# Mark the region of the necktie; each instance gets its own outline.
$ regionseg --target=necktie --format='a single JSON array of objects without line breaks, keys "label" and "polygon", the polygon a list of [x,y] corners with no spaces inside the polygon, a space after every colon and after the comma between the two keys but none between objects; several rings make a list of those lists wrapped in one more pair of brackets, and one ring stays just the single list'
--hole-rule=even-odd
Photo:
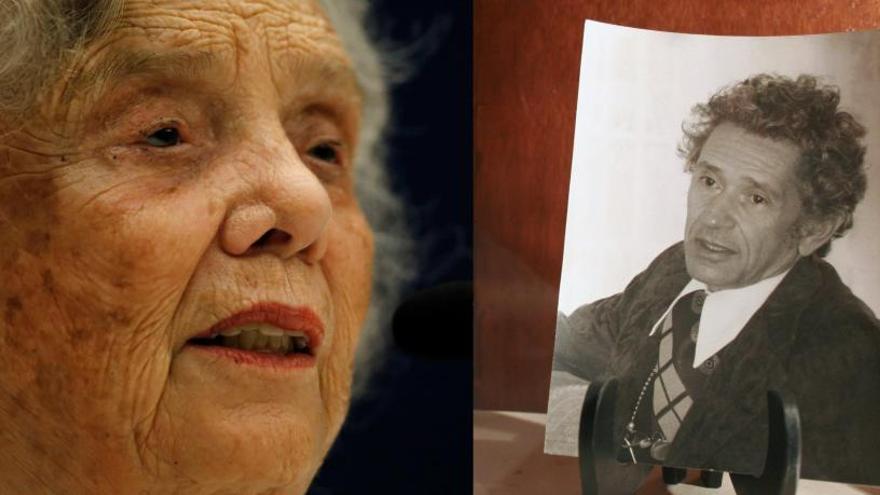
[{"label": "necktie", "polygon": [[694,371],[692,366],[700,315],[705,297],[705,291],[699,290],[690,293],[680,298],[661,324],[661,331],[658,357],[657,372],[653,387],[653,410],[661,440],[655,442],[651,448],[651,456],[660,461],[666,458],[668,450],[693,402],[692,396],[698,395],[705,377]]}]

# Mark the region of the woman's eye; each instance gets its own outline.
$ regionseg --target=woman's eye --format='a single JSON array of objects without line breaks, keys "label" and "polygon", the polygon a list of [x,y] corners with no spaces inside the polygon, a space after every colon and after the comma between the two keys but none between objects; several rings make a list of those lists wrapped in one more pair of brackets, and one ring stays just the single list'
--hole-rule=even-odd
[{"label": "woman's eye", "polygon": [[147,144],[157,147],[171,147],[180,144],[181,138],[179,130],[173,127],[164,127],[146,136],[145,140]]},{"label": "woman's eye", "polygon": [[323,161],[328,163],[339,164],[341,163],[341,157],[338,149],[339,145],[338,143],[331,143],[322,143],[312,147],[307,151],[308,155],[318,160]]},{"label": "woman's eye", "polygon": [[766,198],[758,194],[752,194],[750,198],[753,204],[764,204],[767,202]]},{"label": "woman's eye", "polygon": [[699,178],[701,179],[700,180],[705,186],[710,187],[714,186],[717,182],[712,178],[707,176],[703,176]]}]

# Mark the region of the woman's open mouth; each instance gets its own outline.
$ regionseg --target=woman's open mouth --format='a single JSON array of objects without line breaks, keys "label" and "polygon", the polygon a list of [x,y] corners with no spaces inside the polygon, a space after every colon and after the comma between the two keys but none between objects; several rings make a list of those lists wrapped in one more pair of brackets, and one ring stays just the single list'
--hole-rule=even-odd
[{"label": "woman's open mouth", "polygon": [[298,368],[314,366],[317,351],[323,336],[323,326],[319,318],[309,308],[292,308],[288,306],[274,303],[260,303],[245,311],[237,313],[219,322],[209,330],[195,336],[187,341],[187,345],[223,357],[231,359],[237,363],[289,368]]},{"label": "woman's open mouth", "polygon": [[288,332],[268,324],[260,324],[252,327],[238,327],[226,330],[210,338],[193,338],[188,342],[195,345],[212,346],[219,346],[239,349],[249,351],[286,355],[290,353],[298,353],[311,354],[309,338],[303,331],[292,331]]}]

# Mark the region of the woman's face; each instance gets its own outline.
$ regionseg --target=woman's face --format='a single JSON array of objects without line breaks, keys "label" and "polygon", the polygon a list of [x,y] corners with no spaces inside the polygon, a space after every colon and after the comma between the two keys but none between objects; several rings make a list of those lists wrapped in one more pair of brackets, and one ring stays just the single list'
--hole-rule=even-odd
[{"label": "woman's face", "polygon": [[[305,490],[340,426],[347,408],[353,350],[368,306],[373,239],[354,195],[352,156],[357,136],[360,98],[349,61],[330,25],[314,2],[282,0],[212,1],[128,0],[123,20],[107,35],[89,45],[42,101],[39,113],[24,128],[0,138],[0,284],[2,363],[0,367],[0,477],[22,492],[41,482],[61,493],[297,493]],[[221,328],[239,337],[212,338]],[[244,350],[246,339],[263,351]],[[284,331],[279,339],[262,336]]]}]

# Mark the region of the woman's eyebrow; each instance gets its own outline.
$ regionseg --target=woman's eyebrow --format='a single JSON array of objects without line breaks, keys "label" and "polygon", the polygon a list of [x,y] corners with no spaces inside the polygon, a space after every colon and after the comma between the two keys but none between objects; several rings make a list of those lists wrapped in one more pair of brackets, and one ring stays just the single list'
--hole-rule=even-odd
[{"label": "woman's eyebrow", "polygon": [[[221,53],[210,51],[188,50],[160,51],[139,49],[117,49],[95,63],[86,65],[68,80],[62,96],[62,103],[68,103],[78,96],[86,95],[90,101],[100,101],[102,95],[126,80],[141,76],[150,76],[161,77],[168,80],[189,81],[203,79],[210,71],[222,66]],[[328,91],[337,90],[347,91],[361,98],[362,91],[354,71],[347,64],[315,58],[303,59],[282,56],[275,60],[284,75],[297,77],[301,83],[303,74],[310,74],[306,78],[311,83]]]},{"label": "woman's eyebrow", "polygon": [[301,56],[281,55],[274,59],[274,72],[273,77],[275,85],[284,86],[293,81],[302,88],[310,86],[330,92],[346,92],[359,98],[363,97],[363,91],[358,80],[356,73],[350,65],[339,61],[313,57],[302,58]]},{"label": "woman's eyebrow", "polygon": [[160,75],[182,80],[195,79],[205,74],[217,61],[217,53],[202,51],[172,51],[160,52],[148,50],[117,49],[93,64],[86,65],[69,79],[62,95],[62,102],[68,103],[78,95],[88,95],[91,101],[99,101],[102,94],[125,80],[139,76]]}]

